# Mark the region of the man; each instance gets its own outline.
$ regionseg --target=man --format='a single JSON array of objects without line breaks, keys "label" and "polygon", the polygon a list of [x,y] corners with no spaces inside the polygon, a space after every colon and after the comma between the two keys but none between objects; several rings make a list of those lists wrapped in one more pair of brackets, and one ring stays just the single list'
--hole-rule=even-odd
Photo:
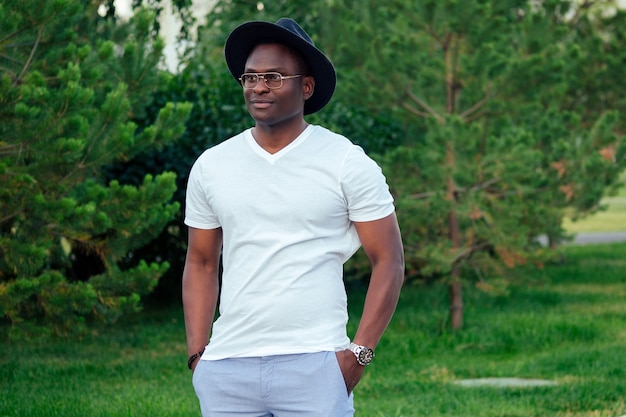
[{"label": "man", "polygon": [[[225,57],[231,73],[242,85],[246,105],[255,123],[254,127],[204,152],[193,165],[188,182],[185,224],[189,227],[189,243],[183,277],[183,299],[190,369],[194,371],[193,382],[204,416],[344,417],[354,415],[352,391],[357,384],[395,310],[403,278],[403,249],[391,195],[379,167],[356,146],[343,137],[318,126],[308,125],[303,116],[324,108],[334,92],[336,79],[333,65],[298,24],[289,18],[275,22],[248,22],[234,29],[225,44]],[[346,334],[347,304],[342,275],[343,263],[362,245],[373,267],[362,316],[352,344]],[[223,265],[221,285],[218,278],[221,254]],[[219,317],[213,322],[219,295]]]}]

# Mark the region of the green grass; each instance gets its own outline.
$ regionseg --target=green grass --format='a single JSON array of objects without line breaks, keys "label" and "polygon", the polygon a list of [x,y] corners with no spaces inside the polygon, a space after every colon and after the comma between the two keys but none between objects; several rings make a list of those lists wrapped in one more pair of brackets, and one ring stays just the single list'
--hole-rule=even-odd
[{"label": "green grass", "polygon": [[[366,378],[359,387],[359,402],[366,416],[618,416],[626,414],[624,399],[626,386],[626,244],[565,248],[568,260],[565,264],[549,266],[540,273],[520,272],[507,297],[492,297],[470,288],[465,288],[465,322],[463,332],[451,333],[447,327],[447,296],[441,288],[407,288],[403,293],[398,313],[378,349],[378,361],[386,363],[371,367]],[[512,377],[550,379],[557,382],[558,386],[526,388],[470,388],[453,385],[454,380],[484,377]]]},{"label": "green grass", "polygon": [[[603,198],[601,203],[606,209],[597,212],[592,215],[577,221],[573,221],[567,217],[564,221],[563,226],[569,233],[591,232],[614,231],[626,231],[626,187],[622,187],[616,195]],[[621,182],[626,184],[626,172],[621,177]]]},{"label": "green grass", "polygon": [[614,197],[607,197],[602,200],[602,204],[606,206],[606,210],[599,211],[588,217],[577,221],[573,221],[567,218],[564,220],[563,227],[569,232],[575,233],[586,232],[613,231],[626,231],[626,196],[616,196]]},{"label": "green grass", "polygon": [[[376,360],[367,370],[354,396],[358,417],[456,416],[512,417],[541,416],[574,417],[616,417],[626,414],[626,255],[626,244],[565,247],[567,262],[548,266],[543,270],[516,271],[507,296],[490,296],[469,285],[464,288],[464,330],[451,333],[447,326],[447,292],[444,286],[409,284],[404,288],[396,315],[378,348]],[[0,416],[62,416],[66,417],[103,416],[200,416],[185,361],[184,330],[181,308],[151,309],[144,314],[112,328],[101,328],[79,341],[1,343],[0,348]],[[558,382],[557,386],[524,388],[462,387],[454,384],[454,380],[480,377],[516,377],[549,379]],[[355,291],[351,296],[352,316],[356,319],[363,294]],[[349,326],[354,331],[354,319]]]}]

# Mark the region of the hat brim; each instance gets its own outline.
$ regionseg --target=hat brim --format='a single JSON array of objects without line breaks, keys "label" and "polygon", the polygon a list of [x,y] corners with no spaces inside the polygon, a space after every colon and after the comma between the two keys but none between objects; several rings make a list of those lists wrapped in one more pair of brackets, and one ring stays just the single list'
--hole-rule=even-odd
[{"label": "hat brim", "polygon": [[253,48],[262,40],[270,40],[287,45],[300,52],[309,65],[311,75],[315,80],[315,88],[312,96],[304,103],[304,115],[311,114],[323,108],[330,100],[334,92],[336,84],[336,75],[333,65],[325,55],[314,46],[286,29],[271,22],[257,21],[251,21],[243,24],[234,29],[229,36],[225,45],[225,59],[231,73],[237,81],[244,72],[246,62]]}]

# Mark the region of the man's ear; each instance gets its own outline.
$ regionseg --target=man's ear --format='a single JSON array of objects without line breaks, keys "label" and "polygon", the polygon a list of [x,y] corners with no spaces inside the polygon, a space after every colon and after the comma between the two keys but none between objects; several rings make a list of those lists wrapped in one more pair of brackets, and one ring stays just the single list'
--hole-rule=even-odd
[{"label": "man's ear", "polygon": [[313,95],[315,86],[315,79],[311,76],[305,76],[303,80],[303,95],[305,100],[307,100]]}]

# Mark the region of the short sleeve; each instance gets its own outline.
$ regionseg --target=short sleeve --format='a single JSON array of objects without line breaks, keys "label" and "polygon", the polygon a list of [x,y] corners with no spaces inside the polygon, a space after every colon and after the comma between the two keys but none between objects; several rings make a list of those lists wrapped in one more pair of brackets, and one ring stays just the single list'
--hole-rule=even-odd
[{"label": "short sleeve", "polygon": [[189,176],[186,193],[185,216],[184,223],[188,226],[200,229],[213,229],[221,226],[211,207],[207,193],[207,179],[205,176],[202,164],[202,156],[193,165]]},{"label": "short sleeve", "polygon": [[344,165],[341,183],[342,189],[347,203],[349,219],[354,222],[361,222],[377,220],[385,217],[392,213],[395,209],[392,196],[382,171],[378,164],[365,154],[361,147],[355,146],[347,155]]}]

